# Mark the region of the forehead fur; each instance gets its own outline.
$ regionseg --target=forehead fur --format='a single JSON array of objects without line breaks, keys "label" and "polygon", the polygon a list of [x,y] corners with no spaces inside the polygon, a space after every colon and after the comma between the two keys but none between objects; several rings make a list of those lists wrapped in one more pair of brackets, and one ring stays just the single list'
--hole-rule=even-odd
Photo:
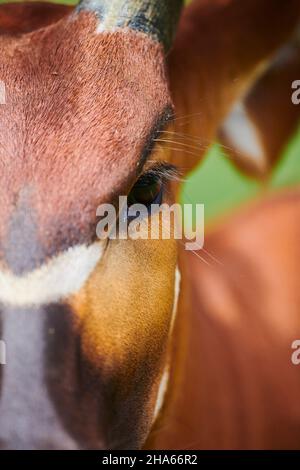
[{"label": "forehead fur", "polygon": [[1,59],[0,78],[6,86],[6,104],[0,106],[0,196],[2,203],[0,207],[0,245],[5,245],[11,220],[16,210],[25,212],[29,207],[31,216],[37,221],[38,237],[49,254],[57,249],[57,245],[68,245],[84,240],[89,236],[88,232],[95,222],[95,213],[98,203],[110,201],[119,193],[127,190],[136,176],[141,156],[147,144],[151,130],[169,104],[169,98],[162,47],[141,33],[128,30],[111,33],[96,34],[97,21],[93,13],[72,14],[45,28],[20,36],[0,36]]}]

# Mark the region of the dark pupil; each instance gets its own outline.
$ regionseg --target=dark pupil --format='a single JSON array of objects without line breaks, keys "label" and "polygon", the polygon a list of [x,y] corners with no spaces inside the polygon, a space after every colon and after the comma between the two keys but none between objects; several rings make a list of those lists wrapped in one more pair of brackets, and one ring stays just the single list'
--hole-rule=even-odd
[{"label": "dark pupil", "polygon": [[129,204],[143,204],[147,206],[155,202],[159,195],[162,189],[162,182],[157,178],[153,178],[147,177],[149,178],[142,179],[136,183],[131,192],[129,196]]}]

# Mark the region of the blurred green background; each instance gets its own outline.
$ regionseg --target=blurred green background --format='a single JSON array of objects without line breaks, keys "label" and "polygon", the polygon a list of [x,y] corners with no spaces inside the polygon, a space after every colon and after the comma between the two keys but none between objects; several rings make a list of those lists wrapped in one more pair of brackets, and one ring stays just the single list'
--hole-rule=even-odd
[{"label": "blurred green background", "polygon": [[[261,184],[246,177],[237,171],[226,154],[217,143],[211,146],[206,156],[197,169],[192,173],[183,187],[181,195],[181,199],[183,203],[205,203],[206,220],[212,220],[220,215],[233,210],[242,204],[247,202],[259,196],[262,190],[266,190]],[[292,186],[300,183],[300,126],[299,130],[286,147],[279,163],[275,169],[269,183],[268,190],[273,191],[280,188]],[[55,3],[76,4],[78,1],[70,0],[53,0]],[[4,3],[8,0],[0,0],[0,3]],[[186,0],[187,3],[191,0]]]}]

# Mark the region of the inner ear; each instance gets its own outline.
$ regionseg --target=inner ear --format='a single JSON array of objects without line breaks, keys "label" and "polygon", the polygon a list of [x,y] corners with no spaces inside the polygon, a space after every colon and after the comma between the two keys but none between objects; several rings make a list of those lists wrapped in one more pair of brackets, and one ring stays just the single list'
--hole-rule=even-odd
[{"label": "inner ear", "polygon": [[70,6],[57,4],[37,2],[28,3],[12,4],[6,4],[0,5],[0,34],[5,35],[11,35],[29,33],[57,22],[62,18],[70,13],[74,8]]}]

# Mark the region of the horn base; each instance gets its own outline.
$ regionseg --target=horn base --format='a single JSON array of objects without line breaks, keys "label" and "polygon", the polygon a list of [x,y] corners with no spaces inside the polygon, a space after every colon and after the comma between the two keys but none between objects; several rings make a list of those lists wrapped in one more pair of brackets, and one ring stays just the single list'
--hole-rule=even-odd
[{"label": "horn base", "polygon": [[77,11],[87,10],[95,12],[99,18],[100,22],[98,31],[102,32],[111,31],[121,28],[129,28],[143,33],[162,43],[167,51],[170,48],[175,34],[178,21],[183,4],[183,0],[166,0],[163,2],[160,0],[97,0],[84,0],[77,6]]}]

